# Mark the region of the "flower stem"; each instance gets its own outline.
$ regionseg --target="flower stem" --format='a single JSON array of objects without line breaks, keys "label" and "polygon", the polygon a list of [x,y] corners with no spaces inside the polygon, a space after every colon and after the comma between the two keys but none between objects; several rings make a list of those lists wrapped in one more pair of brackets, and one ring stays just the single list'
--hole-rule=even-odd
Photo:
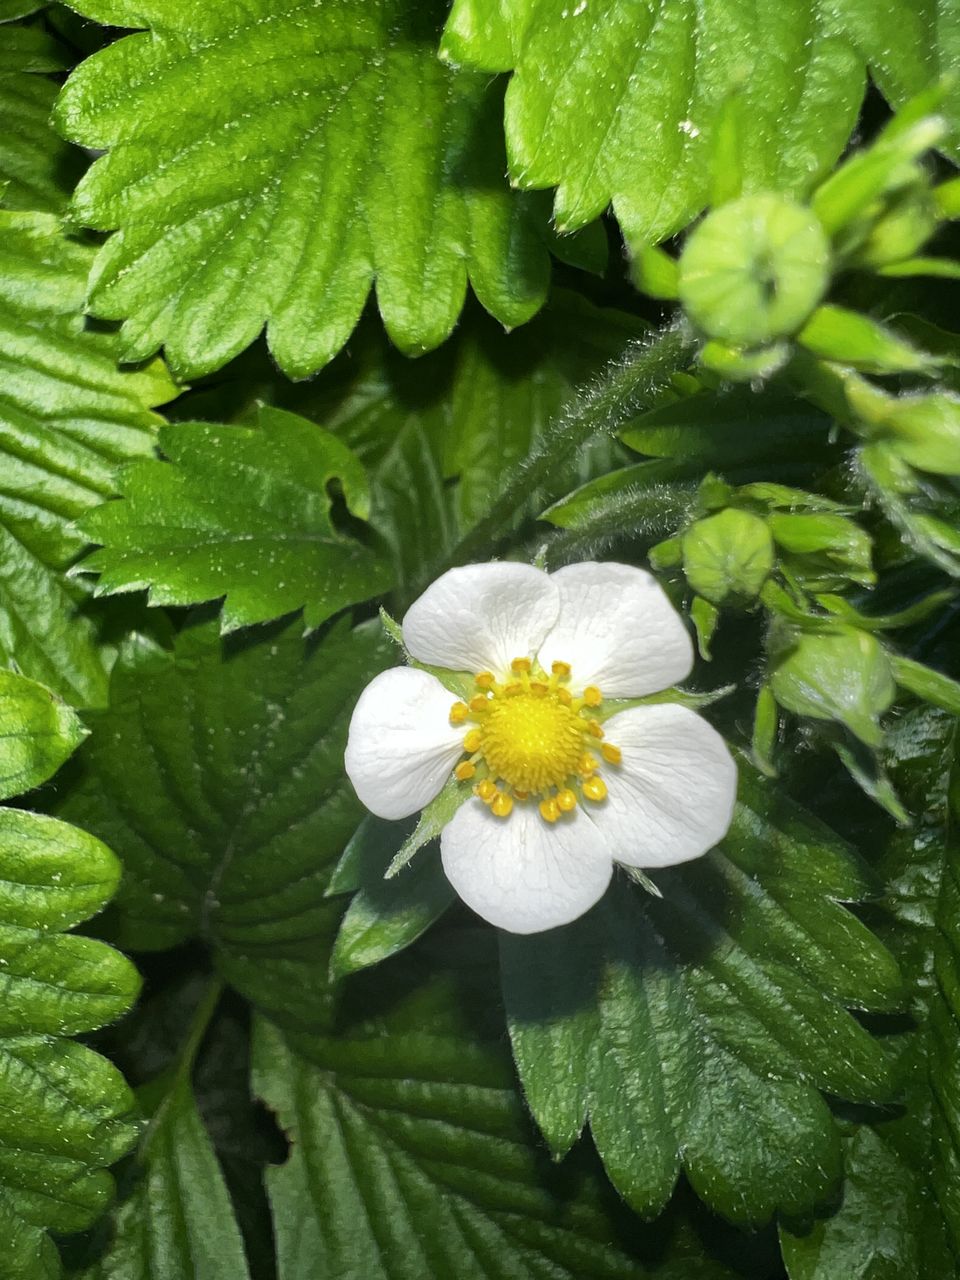
[{"label": "flower stem", "polygon": [[485,517],[462,537],[447,559],[450,566],[489,556],[499,539],[511,528],[534,494],[571,455],[598,434],[613,434],[635,414],[649,407],[671,376],[690,360],[694,348],[692,340],[681,324],[674,324],[629,345],[621,359],[610,366],[601,377],[585,388],[559,416],[547,425],[530,454],[516,466],[502,492]]}]

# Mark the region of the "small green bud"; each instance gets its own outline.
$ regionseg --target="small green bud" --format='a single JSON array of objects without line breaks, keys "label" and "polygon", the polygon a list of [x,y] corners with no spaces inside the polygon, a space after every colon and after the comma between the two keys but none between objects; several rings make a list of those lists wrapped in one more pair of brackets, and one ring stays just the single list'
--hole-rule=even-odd
[{"label": "small green bud", "polygon": [[868,746],[878,747],[883,739],[878,719],[892,705],[896,689],[887,653],[874,634],[840,624],[828,632],[800,631],[789,628],[773,633],[770,644],[775,663],[769,681],[771,691],[779,704],[788,711],[815,719],[839,721]]},{"label": "small green bud", "polygon": [[913,467],[935,474],[953,476],[960,474],[960,399],[945,392],[911,395],[889,396],[867,385],[853,384],[847,388],[847,398],[853,412],[873,429],[870,434],[876,439],[883,439],[887,452]]},{"label": "small green bud", "polygon": [[774,565],[774,548],[772,538],[764,520],[748,512],[729,508],[697,522],[685,532],[682,542],[684,571],[691,588],[711,603],[718,604],[730,597],[742,600],[754,600]]},{"label": "small green bud", "polygon": [[898,195],[873,225],[863,242],[851,257],[851,263],[858,266],[877,268],[909,259],[930,239],[937,227],[937,215],[934,197],[928,186],[922,184]]},{"label": "small green bud", "polygon": [[838,362],[866,372],[878,374],[907,373],[921,373],[938,367],[943,361],[916,348],[890,330],[864,315],[832,305],[824,305],[815,311],[799,334],[798,341],[820,359]]},{"label": "small green bud", "polygon": [[741,198],[712,211],[689,237],[679,262],[679,296],[692,320],[706,334],[722,343],[752,347],[790,336],[800,328],[826,291],[830,272],[830,252],[827,239],[816,217],[807,209],[786,198],[771,194],[758,194]]},{"label": "small green bud", "polygon": [[828,591],[842,586],[846,579],[863,585],[872,585],[877,579],[872,567],[872,540],[865,530],[846,516],[834,513],[799,513],[775,512],[768,518],[769,527],[774,539],[787,555],[789,566],[807,589],[818,591]]}]

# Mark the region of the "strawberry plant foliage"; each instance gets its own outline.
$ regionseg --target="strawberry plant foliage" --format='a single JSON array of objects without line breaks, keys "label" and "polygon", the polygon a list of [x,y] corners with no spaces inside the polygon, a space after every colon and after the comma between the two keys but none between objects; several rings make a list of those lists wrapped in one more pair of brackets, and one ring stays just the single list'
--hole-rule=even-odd
[{"label": "strawberry plant foliage", "polygon": [[337,3],[259,3],[238,8],[196,3],[93,3],[75,6],[91,17],[121,26],[152,28],[113,44],[75,70],[57,105],[60,127],[76,143],[108,149],[73,194],[73,216],[88,226],[115,231],[98,259],[90,301],[96,315],[125,319],[121,340],[124,358],[142,359],[164,344],[174,370],[188,376],[217,367],[250,343],[266,324],[270,349],[285,372],[299,378],[322,367],[347,341],[375,281],[377,303],[390,337],[410,355],[429,350],[447,338],[463,306],[468,280],[484,307],[509,327],[529,319],[544,301],[549,271],[542,207],[510,191],[503,178],[499,87],[482,74],[449,72],[434,56],[444,6],[401,0]]},{"label": "strawberry plant foliage", "polygon": [[455,0],[440,47],[452,63],[514,73],[506,97],[505,128],[511,176],[522,187],[557,187],[555,212],[560,227],[579,227],[612,205],[628,242],[637,247],[662,240],[685,226],[710,199],[715,183],[732,182],[731,166],[748,188],[803,189],[829,168],[840,152],[856,120],[865,85],[865,67],[878,71],[881,84],[896,103],[921,89],[940,71],[948,71],[959,21],[951,5],[898,3],[879,6],[854,0],[835,5],[806,0],[760,5],[737,3],[705,9],[689,0],[637,4],[632,0],[577,0],[559,5],[530,0]]}]

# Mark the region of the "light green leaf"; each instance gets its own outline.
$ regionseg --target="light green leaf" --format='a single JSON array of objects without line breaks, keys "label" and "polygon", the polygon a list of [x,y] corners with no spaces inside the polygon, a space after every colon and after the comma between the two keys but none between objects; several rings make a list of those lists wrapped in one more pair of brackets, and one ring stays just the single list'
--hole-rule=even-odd
[{"label": "light green leaf", "polygon": [[216,1155],[199,1114],[188,1077],[180,1073],[141,1092],[145,1103],[164,1087],[155,1110],[147,1106],[149,1122],[135,1156],[133,1193],[114,1211],[110,1241],[100,1259],[76,1273],[78,1280],[245,1280],[249,1275],[242,1240]]},{"label": "light green leaf", "polygon": [[386,871],[387,877],[392,878],[400,874],[413,857],[425,844],[438,837],[443,829],[452,819],[459,808],[472,794],[472,784],[451,776],[438,795],[424,807],[414,830],[404,841],[390,861]]},{"label": "light green leaf", "polygon": [[140,978],[126,958],[96,940],[63,933],[101,909],[116,890],[121,868],[109,850],[90,835],[46,816],[0,808],[0,967],[3,973],[3,1000],[0,1012],[0,1228],[5,1247],[0,1253],[1,1280],[53,1280],[60,1275],[59,1260],[46,1232],[70,1233],[87,1227],[107,1208],[114,1186],[105,1168],[124,1154],[136,1136],[131,1114],[133,1099],[118,1071],[93,1051],[65,1037],[90,1032],[124,1013],[136,997]]},{"label": "light green leaf", "polygon": [[891,653],[890,659],[893,676],[899,686],[934,706],[960,717],[960,683],[941,673],[914,660]]},{"label": "light green leaf", "polygon": [[880,1280],[933,1280],[954,1275],[960,1255],[960,1069],[960,937],[958,933],[958,846],[949,788],[956,769],[956,720],[931,708],[919,708],[905,715],[890,731],[885,762],[910,811],[923,816],[921,826],[894,832],[879,844],[879,871],[889,888],[875,924],[897,956],[908,981],[914,1027],[896,1036],[904,1094],[901,1107],[861,1118],[870,1125],[849,1133],[846,1145],[846,1183],[841,1203],[822,1221],[794,1223],[783,1234],[783,1250],[791,1280],[833,1280],[838,1276],[876,1276]]},{"label": "light green leaf", "polygon": [[172,368],[190,377],[217,368],[252,342],[266,323],[271,352],[286,374],[302,378],[329,362],[353,331],[375,280],[378,307],[391,338],[409,356],[432,349],[449,337],[464,303],[468,279],[483,306],[510,328],[529,320],[545,299],[550,271],[542,204],[508,190],[500,132],[502,89],[483,74],[455,74],[436,60],[435,47],[445,5],[397,0],[279,9],[267,0],[228,10],[193,0],[176,6],[121,0],[108,6],[86,0],[75,7],[103,23],[152,27],[151,39],[130,35],[87,60],[73,73],[58,102],[57,117],[66,137],[109,152],[94,164],[74,194],[73,213],[85,225],[116,232],[100,253],[89,302],[97,316],[126,320],[121,339],[124,359],[140,359],[164,345]]},{"label": "light green leaf", "polygon": [[110,709],[90,716],[92,734],[79,757],[84,770],[59,803],[60,812],[109,841],[124,863],[124,878],[115,906],[117,935],[133,948],[165,947],[201,935],[226,953],[252,953],[327,932],[340,908],[323,897],[332,867],[363,813],[342,770],[348,719],[363,685],[392,658],[377,622],[352,631],[343,621],[312,643],[304,640],[298,623],[267,629],[255,636],[221,640],[214,625],[195,623],[180,631],[173,654],[154,651],[135,653],[112,673]]},{"label": "light green leaf", "polygon": [[83,520],[83,532],[104,546],[83,563],[83,568],[99,572],[98,595],[149,587],[152,604],[190,605],[225,596],[221,617],[224,632],[302,609],[306,626],[312,629],[348,605],[368,598],[389,586],[389,568],[367,547],[337,531],[330,518],[330,482],[337,481],[354,516],[368,517],[370,498],[365,470],[349,449],[333,435],[292,414],[264,406],[253,429],[185,422],[161,428],[158,445],[168,461],[145,460],[128,466],[119,481],[121,500],[106,503]]},{"label": "light green leaf", "polygon": [[[66,69],[66,52],[40,28],[0,26],[0,202],[7,208],[60,213],[84,167],[81,153],[64,143],[51,128],[50,116],[59,86],[43,74]],[[0,6],[0,24],[41,7],[26,0],[5,0]]]},{"label": "light green leaf", "polygon": [[782,643],[774,636],[769,682],[771,690],[780,705],[797,715],[840,722],[868,746],[879,746],[882,737],[878,719],[890,707],[895,695],[895,685],[886,651],[873,633],[839,623],[830,631],[797,631]]},{"label": "light green leaf", "polygon": [[81,312],[84,287],[92,256],[90,248],[62,236],[58,222],[48,215],[0,213],[0,556],[6,568],[0,588],[0,663],[15,661],[21,670],[79,705],[99,704],[107,693],[105,668],[113,654],[103,643],[95,618],[82,607],[87,591],[64,573],[86,545],[75,521],[114,491],[114,472],[121,462],[151,453],[158,419],[149,408],[174,396],[177,390],[158,361],[139,370],[119,371],[115,337],[86,329]]},{"label": "light green leaf", "polygon": [[12,672],[0,669],[0,799],[5,799],[36,787],[53,775],[85,737],[85,730],[75,713],[47,689]]},{"label": "light green leaf", "polygon": [[721,848],[687,867],[657,872],[661,900],[617,885],[601,906],[570,928],[522,938],[503,937],[504,994],[517,1065],[531,1109],[555,1150],[565,1151],[589,1115],[595,1143],[616,1186],[634,1208],[648,1218],[663,1210],[681,1168],[710,1207],[739,1222],[759,1222],[777,1211],[802,1213],[831,1198],[840,1176],[839,1135],[817,1090],[869,1102],[891,1097],[895,1084],[885,1052],[843,1008],[896,1009],[901,992],[895,961],[879,942],[838,900],[855,901],[874,890],[853,849],[741,765],[741,798],[734,824]]},{"label": "light green leaf", "polygon": [[726,139],[719,126],[733,94],[739,103],[739,158],[745,190],[798,191],[810,185],[836,159],[855,121],[864,87],[863,62],[845,37],[844,5],[837,15],[812,0],[763,6],[739,2],[704,11],[690,0],[635,5],[631,0],[545,5],[536,0],[455,0],[441,49],[448,59],[496,71],[514,69],[505,107],[508,158],[513,181],[528,187],[557,186],[555,213],[560,228],[584,225],[611,203],[629,242],[637,248],[660,241],[687,225],[708,200],[718,151],[723,154]]},{"label": "light green leaf", "polygon": [[840,362],[862,371],[882,375],[887,374],[932,373],[942,364],[941,360],[922,351],[902,339],[889,329],[868,317],[847,309],[828,304],[820,307],[815,311],[798,336],[798,341],[818,358]]}]

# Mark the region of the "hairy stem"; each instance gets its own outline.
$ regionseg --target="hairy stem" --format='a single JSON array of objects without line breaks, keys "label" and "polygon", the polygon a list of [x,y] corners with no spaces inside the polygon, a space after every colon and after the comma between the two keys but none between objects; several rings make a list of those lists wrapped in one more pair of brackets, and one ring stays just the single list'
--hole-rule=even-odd
[{"label": "hairy stem", "polygon": [[461,539],[449,557],[449,564],[460,564],[488,555],[526,507],[532,494],[549,480],[552,472],[595,436],[615,433],[634,415],[649,407],[674,373],[685,366],[693,355],[693,342],[679,323],[629,345],[622,358],[579,394],[567,408],[546,427],[529,456],[519,465],[486,516]]}]

